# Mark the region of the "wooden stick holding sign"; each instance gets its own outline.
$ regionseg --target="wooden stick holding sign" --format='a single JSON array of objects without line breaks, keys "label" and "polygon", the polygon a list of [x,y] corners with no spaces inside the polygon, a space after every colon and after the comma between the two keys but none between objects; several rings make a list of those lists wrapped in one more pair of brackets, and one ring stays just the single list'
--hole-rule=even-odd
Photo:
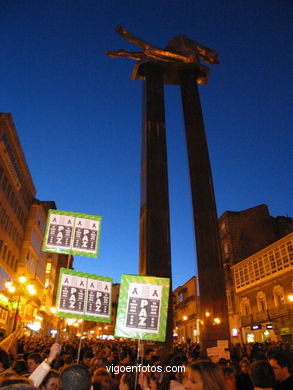
[{"label": "wooden stick holding sign", "polygon": [[80,337],[78,349],[77,360],[77,364],[79,364],[81,349],[81,344],[83,336],[84,328],[84,322],[83,320],[82,327],[82,328]]}]

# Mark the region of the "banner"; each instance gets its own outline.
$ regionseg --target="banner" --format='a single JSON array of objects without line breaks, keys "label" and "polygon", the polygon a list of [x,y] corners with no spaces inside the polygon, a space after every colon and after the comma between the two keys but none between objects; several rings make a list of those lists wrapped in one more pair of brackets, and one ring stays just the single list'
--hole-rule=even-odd
[{"label": "banner", "polygon": [[56,210],[49,210],[48,215],[42,250],[46,252],[52,252],[63,253],[73,255],[73,254],[81,256],[96,257],[98,256],[99,241],[102,217],[92,215]]},{"label": "banner", "polygon": [[147,276],[140,276],[123,274],[121,278],[121,282],[118,306],[115,330],[115,337],[125,337],[142,340],[165,341],[167,318],[170,279],[166,278],[162,278]]},{"label": "banner", "polygon": [[55,316],[71,318],[81,318],[88,321],[105,322],[111,322],[111,304],[112,278],[72,270],[65,268],[61,268],[58,286],[56,306],[57,306],[57,312]]}]

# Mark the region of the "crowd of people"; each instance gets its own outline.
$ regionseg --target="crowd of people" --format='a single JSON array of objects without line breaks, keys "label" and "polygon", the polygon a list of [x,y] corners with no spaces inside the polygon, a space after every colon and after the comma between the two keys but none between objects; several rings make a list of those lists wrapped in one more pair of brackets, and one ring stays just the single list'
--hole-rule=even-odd
[{"label": "crowd of people", "polygon": [[58,344],[49,337],[23,337],[18,341],[17,352],[14,356],[0,349],[0,389],[6,390],[147,390],[293,390],[292,361],[292,345],[280,343],[255,343],[242,346],[238,345],[234,346],[230,349],[230,359],[220,358],[216,363],[208,359],[203,359],[199,345],[193,343],[181,344],[175,344],[172,353],[168,353],[163,347],[145,345],[144,352],[137,354],[137,342],[133,340],[124,341],[84,340],[66,340]]}]

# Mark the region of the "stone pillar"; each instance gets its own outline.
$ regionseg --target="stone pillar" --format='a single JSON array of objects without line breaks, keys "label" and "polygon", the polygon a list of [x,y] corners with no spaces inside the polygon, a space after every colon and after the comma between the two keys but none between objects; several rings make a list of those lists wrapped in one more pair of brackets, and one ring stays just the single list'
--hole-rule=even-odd
[{"label": "stone pillar", "polygon": [[[221,254],[216,206],[207,143],[201,106],[197,82],[198,72],[197,67],[192,67],[179,70],[179,74],[181,89],[189,165],[196,243],[199,289],[201,318],[204,322],[202,336],[201,340],[203,349],[216,345],[216,340],[221,339],[225,339],[230,340],[228,314],[223,270],[221,258]],[[214,318],[220,318],[220,324],[214,324]],[[209,317],[204,316],[206,312],[210,313]]]},{"label": "stone pillar", "polygon": [[[150,62],[140,66],[140,73],[144,75],[143,88],[143,112],[142,135],[141,178],[140,225],[140,244],[139,271],[140,275],[145,275],[171,278],[171,260],[170,237],[169,205],[167,159],[164,98],[163,68],[158,64]],[[167,323],[166,348],[171,348],[173,335],[172,306],[172,283],[170,289],[168,319]]]}]

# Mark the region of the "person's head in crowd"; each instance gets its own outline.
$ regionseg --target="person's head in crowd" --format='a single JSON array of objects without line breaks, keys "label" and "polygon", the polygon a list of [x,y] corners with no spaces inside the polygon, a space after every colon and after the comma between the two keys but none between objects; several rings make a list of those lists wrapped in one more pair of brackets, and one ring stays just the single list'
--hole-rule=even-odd
[{"label": "person's head in crowd", "polygon": [[92,385],[92,390],[102,390],[102,388],[100,384],[96,382],[95,381]]},{"label": "person's head in crowd", "polygon": [[227,366],[225,366],[221,368],[223,371],[226,384],[226,390],[236,390],[236,371],[232,368]]},{"label": "person's head in crowd", "polygon": [[125,372],[122,376],[119,383],[119,390],[133,390],[135,387],[135,372]]},{"label": "person's head in crowd", "polygon": [[272,388],[275,384],[275,377],[273,369],[270,364],[267,360],[258,360],[254,362],[253,362],[250,367],[250,377],[254,386],[263,389],[268,388]]},{"label": "person's head in crowd", "polygon": [[18,384],[13,384],[2,387],[1,386],[1,390],[36,390],[36,389],[33,385],[20,383],[16,383]]},{"label": "person's head in crowd", "polygon": [[249,372],[249,361],[246,359],[242,359],[240,362],[240,367],[241,373],[246,374],[250,373]]},{"label": "person's head in crowd", "polygon": [[44,379],[40,386],[40,390],[58,390],[59,388],[59,380],[60,374],[58,371],[54,370],[50,370],[46,377]]},{"label": "person's head in crowd", "polygon": [[130,353],[127,351],[123,351],[120,355],[120,363],[125,364],[129,363],[131,358]]},{"label": "person's head in crowd", "polygon": [[221,367],[227,367],[229,365],[229,361],[228,360],[224,358],[220,358],[218,362],[218,365]]},{"label": "person's head in crowd", "polygon": [[100,367],[104,367],[104,368],[109,365],[109,361],[106,359],[108,358],[102,357],[98,358],[97,357],[95,364],[99,366]]},{"label": "person's head in crowd", "polygon": [[28,356],[27,360],[27,364],[29,373],[32,373],[41,363],[43,359],[39,353],[32,353]]},{"label": "person's head in crowd", "polygon": [[62,371],[60,375],[59,390],[91,390],[91,377],[89,372],[87,368],[83,365],[78,364],[74,364],[69,366]]},{"label": "person's head in crowd", "polygon": [[109,390],[111,386],[111,376],[107,369],[101,367],[96,370],[95,371],[92,379],[94,383],[98,383],[100,386],[102,390]]},{"label": "person's head in crowd", "polygon": [[287,379],[291,376],[291,369],[292,363],[287,353],[282,351],[281,351],[270,354],[269,358],[269,362],[272,367],[274,371],[275,377],[278,382],[281,382]]},{"label": "person's head in crowd", "polygon": [[31,386],[32,384],[30,380],[19,375],[15,374],[13,375],[7,375],[3,376],[0,380],[0,388],[7,386],[18,384],[24,384],[29,385]]},{"label": "person's head in crowd", "polygon": [[147,350],[146,348],[145,355],[145,360],[149,362],[154,354],[154,350],[150,348],[148,348]]},{"label": "person's head in crowd", "polygon": [[63,356],[64,361],[64,365],[63,367],[65,368],[73,363],[73,359],[71,355],[68,354]]},{"label": "person's head in crowd", "polygon": [[54,362],[53,368],[57,371],[61,371],[65,364],[65,361],[63,357],[58,356]]},{"label": "person's head in crowd", "polygon": [[92,351],[86,351],[83,357],[83,364],[87,367],[89,367],[92,359],[94,358],[94,355]]},{"label": "person's head in crowd", "polygon": [[233,368],[237,376],[238,375],[239,375],[241,371],[240,366],[240,364],[236,361],[234,361],[232,360],[229,365],[232,369]]},{"label": "person's head in crowd", "polygon": [[28,373],[28,369],[26,361],[22,359],[18,360],[14,363],[13,369],[17,374],[22,375],[26,374]]},{"label": "person's head in crowd", "polygon": [[10,367],[10,362],[8,353],[2,349],[0,349],[0,374],[2,370],[3,371],[4,371]]},{"label": "person's head in crowd", "polygon": [[184,385],[186,389],[191,390],[226,390],[226,385],[223,372],[221,368],[216,364],[212,362],[207,360],[208,361],[199,361],[188,366],[186,371],[187,375],[187,380]]}]

